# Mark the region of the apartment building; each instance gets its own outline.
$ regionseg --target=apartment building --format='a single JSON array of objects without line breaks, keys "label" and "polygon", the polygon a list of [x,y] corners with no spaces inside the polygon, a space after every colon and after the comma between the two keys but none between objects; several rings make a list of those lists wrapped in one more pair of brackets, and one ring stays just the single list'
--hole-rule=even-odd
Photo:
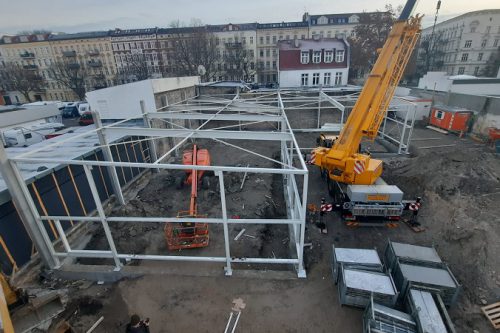
[{"label": "apartment building", "polygon": [[[11,63],[36,72],[47,80],[48,76],[47,71],[53,60],[53,55],[49,43],[49,34],[37,34],[35,35],[3,36],[0,40],[0,53],[1,59],[0,63],[2,66],[6,64]],[[5,104],[13,104],[26,102],[24,97],[20,92],[14,91],[3,91],[2,96]],[[30,93],[31,100],[42,100],[50,98],[50,93],[46,88]]]},{"label": "apartment building", "polygon": [[257,37],[256,28],[257,24],[253,23],[239,24],[230,24],[224,25],[212,25],[208,27],[210,32],[215,36],[215,44],[217,48],[217,56],[218,60],[216,66],[216,77],[213,78],[213,81],[232,80],[242,80],[248,82],[256,82],[257,78],[257,67],[256,63],[257,45]]},{"label": "apartment building", "polygon": [[[86,91],[90,91],[103,88],[114,85],[115,76],[117,72],[112,50],[110,37],[108,31],[99,31],[95,32],[88,32],[69,34],[53,34],[48,37],[52,51],[54,61],[82,68],[85,78],[85,87]],[[78,98],[72,90],[47,76],[48,99],[61,100],[76,100]]]},{"label": "apartment building", "polygon": [[346,85],[347,83],[350,58],[350,50],[349,45],[345,39],[329,38],[321,38],[318,34],[312,39],[305,39],[283,40],[278,42],[279,54],[279,83],[280,87],[316,87],[320,86],[329,87]]},{"label": "apartment building", "polygon": [[[500,52],[500,9],[485,10],[476,11],[464,14],[440,23],[435,26],[434,34],[431,40],[432,27],[427,28],[422,31],[421,41],[430,41],[431,44],[430,49],[432,61],[431,68],[427,68],[428,70],[445,71],[450,75],[459,75],[464,74],[478,76],[496,76],[498,69],[494,70],[488,70],[492,73],[487,73],[488,61]],[[424,44],[421,43],[419,61],[419,66],[426,67],[427,57],[422,48]]]},{"label": "apartment building", "polygon": [[117,77],[118,83],[124,83],[151,78],[161,78],[163,66],[160,47],[157,35],[158,28],[149,28],[147,29],[130,29],[126,30],[116,29],[110,32],[110,36],[114,58],[117,70]]},{"label": "apartment building", "polygon": [[[330,14],[314,15],[310,15],[306,12],[303,16],[303,22],[308,22],[309,26],[309,33],[308,38],[313,38],[313,36],[318,35],[324,38],[345,38],[354,36],[354,29],[359,22],[362,14],[358,13]],[[364,15],[378,15],[382,13],[375,12],[373,13],[364,13]]]},{"label": "apartment building", "polygon": [[309,32],[309,22],[282,22],[280,23],[275,23],[257,24],[256,34],[257,42],[257,50],[256,48],[258,83],[278,83],[278,41],[285,40],[304,39],[308,38]]}]

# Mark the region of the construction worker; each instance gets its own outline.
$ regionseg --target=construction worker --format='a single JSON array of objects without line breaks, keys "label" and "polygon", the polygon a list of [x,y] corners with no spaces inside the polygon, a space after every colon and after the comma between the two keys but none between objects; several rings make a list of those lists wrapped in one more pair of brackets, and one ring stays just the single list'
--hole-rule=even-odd
[{"label": "construction worker", "polygon": [[412,212],[412,216],[410,222],[410,224],[416,226],[420,225],[420,224],[417,220],[418,213],[421,206],[421,197],[417,197],[415,203],[411,203],[409,206],[409,208]]},{"label": "construction worker", "polygon": [[126,325],[126,333],[149,333],[149,318],[148,318],[144,321],[143,322],[137,314],[133,314],[131,317],[130,323]]}]

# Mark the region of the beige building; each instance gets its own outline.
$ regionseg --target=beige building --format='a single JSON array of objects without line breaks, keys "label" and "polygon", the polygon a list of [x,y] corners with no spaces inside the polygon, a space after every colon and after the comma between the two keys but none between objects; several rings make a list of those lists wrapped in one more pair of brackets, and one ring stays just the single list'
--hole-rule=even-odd
[{"label": "beige building", "polygon": [[309,34],[309,26],[308,22],[284,22],[280,23],[275,23],[257,24],[256,34],[257,40],[257,61],[258,83],[278,83],[278,50],[277,43],[281,40],[306,39]]},{"label": "beige building", "polygon": [[[115,78],[117,71],[113,55],[111,44],[111,40],[107,31],[99,31],[97,32],[92,32],[69,34],[54,34],[49,37],[50,44],[55,61],[57,61],[80,66],[85,74],[85,85],[86,91],[90,91],[115,85]],[[48,80],[48,99],[59,100],[74,100],[78,98],[70,89],[52,80]]]},{"label": "beige building", "polygon": [[248,82],[257,82],[257,68],[256,64],[257,44],[256,24],[228,24],[226,25],[209,26],[210,31],[215,35],[215,43],[217,47],[217,52],[218,58],[216,75],[212,79],[212,81],[234,80],[242,80]]},{"label": "beige building", "polygon": [[[318,35],[324,38],[347,38],[354,35],[354,29],[360,20],[360,13],[330,14],[310,15],[306,12],[303,16],[303,21],[309,23],[309,38],[312,38]],[[365,13],[369,15],[374,13]]]},{"label": "beige building", "polygon": [[[36,35],[4,36],[0,41],[0,49],[1,65],[12,63],[30,70],[37,71],[46,80],[48,76],[47,71],[52,62],[53,56],[49,43],[49,34],[38,34]],[[24,103],[27,102],[25,98],[20,92],[14,91],[3,91],[2,96],[6,104]],[[48,99],[48,92],[46,88],[39,91],[33,92],[29,95],[32,101]]]}]

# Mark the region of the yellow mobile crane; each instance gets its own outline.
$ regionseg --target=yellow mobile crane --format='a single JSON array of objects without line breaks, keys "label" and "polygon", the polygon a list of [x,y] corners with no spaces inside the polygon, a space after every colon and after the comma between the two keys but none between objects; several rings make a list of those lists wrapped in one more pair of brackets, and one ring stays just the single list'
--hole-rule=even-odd
[{"label": "yellow mobile crane", "polygon": [[387,111],[395,90],[400,80],[420,34],[420,28],[421,16],[410,17],[417,0],[408,0],[400,16],[393,26],[386,41],[351,113],[338,137],[331,148],[319,147],[313,150],[311,162],[320,167],[323,175],[327,176],[329,191],[336,199],[336,203],[340,205],[345,219],[355,220],[361,217],[385,217],[391,219],[399,219],[404,208],[402,200],[403,193],[395,186],[388,186],[379,178],[382,172],[382,162],[358,151],[363,138],[374,140]]}]

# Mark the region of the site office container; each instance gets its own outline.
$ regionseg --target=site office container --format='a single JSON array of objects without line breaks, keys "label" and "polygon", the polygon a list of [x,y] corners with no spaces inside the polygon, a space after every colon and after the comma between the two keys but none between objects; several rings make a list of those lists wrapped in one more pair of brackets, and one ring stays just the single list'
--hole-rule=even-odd
[{"label": "site office container", "polygon": [[448,131],[455,132],[467,132],[469,128],[469,122],[472,116],[473,112],[469,110],[461,108],[448,106],[443,106],[437,105],[432,108],[430,120],[429,121],[431,125],[441,128]]}]

